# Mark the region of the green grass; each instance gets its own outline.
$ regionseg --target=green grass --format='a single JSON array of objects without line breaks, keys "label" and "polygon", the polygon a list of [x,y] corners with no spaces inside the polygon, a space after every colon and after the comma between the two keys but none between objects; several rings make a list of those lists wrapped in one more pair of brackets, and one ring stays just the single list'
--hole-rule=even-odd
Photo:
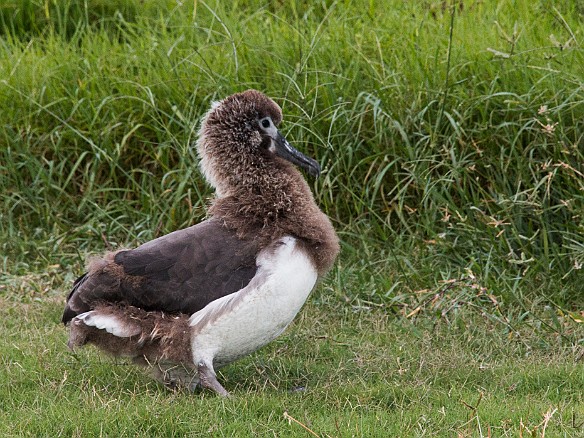
[{"label": "green grass", "polygon": [[[0,383],[0,435],[244,435],[310,436],[299,423],[324,436],[580,436],[584,431],[583,369],[584,157],[584,1],[457,1],[454,15],[448,1],[219,2],[154,0],[13,0],[0,4]],[[134,245],[202,219],[210,192],[199,172],[192,147],[200,118],[212,101],[253,86],[275,98],[284,110],[283,132],[301,150],[318,159],[325,171],[312,185],[319,203],[332,219],[342,239],[342,255],[294,325],[282,338],[254,355],[223,370],[223,380],[236,397],[228,402],[206,394],[169,393],[147,379],[139,369],[103,358],[90,349],[74,354],[65,350],[66,331],[57,324],[64,297],[88,255],[119,246]],[[554,413],[546,426],[542,421],[545,413]],[[284,418],[284,411],[300,423]]]},{"label": "green grass", "polygon": [[[383,309],[357,308],[339,303],[332,290],[323,287],[284,336],[256,354],[222,370],[222,380],[235,397],[225,401],[209,393],[193,394],[166,391],[135,367],[106,358],[88,348],[72,355],[66,348],[66,333],[55,324],[60,309],[54,297],[40,298],[28,304],[3,302],[0,318],[3,337],[0,375],[7,384],[0,387],[0,435],[64,436],[113,435],[200,436],[210,432],[214,436],[310,436],[297,424],[286,421],[285,412],[321,436],[490,436],[537,436],[542,436],[543,415],[553,412],[545,436],[578,436],[582,435],[584,379],[581,350],[559,336],[523,326],[522,333],[510,332],[500,323],[464,304],[449,321],[427,314],[416,320],[396,318]],[[582,337],[582,329],[567,318],[561,318],[566,333]]]},{"label": "green grass", "polygon": [[[581,4],[556,9],[543,2],[517,5],[470,3],[450,21],[448,10],[429,3],[396,4],[387,8],[372,3],[371,10],[339,3],[271,8],[252,3],[225,6],[200,3],[172,7],[164,2],[149,1],[140,16],[133,1],[107,2],[109,6],[91,7],[80,0],[58,8],[56,2],[31,2],[31,24],[10,32],[22,11],[12,4],[1,9],[6,24],[0,66],[0,121],[5,128],[0,139],[0,185],[7,188],[2,197],[2,235],[8,236],[3,262],[6,268],[29,270],[20,246],[34,228],[39,234],[30,245],[34,251],[40,241],[55,241],[58,250],[69,251],[68,244],[93,250],[104,234],[113,242],[147,239],[185,225],[203,216],[203,200],[209,193],[201,181],[191,149],[198,122],[211,100],[248,87],[257,87],[280,100],[286,115],[284,130],[297,145],[323,162],[326,172],[315,187],[320,203],[347,236],[368,234],[373,242],[392,241],[394,258],[411,255],[412,245],[426,249],[429,240],[448,268],[460,271],[471,268],[485,279],[525,277],[526,290],[542,282],[537,273],[563,287],[554,294],[563,302],[582,298],[576,267],[584,257],[582,234],[582,131],[584,116],[581,70],[584,58],[579,42]],[[89,20],[87,10],[102,17]]]}]

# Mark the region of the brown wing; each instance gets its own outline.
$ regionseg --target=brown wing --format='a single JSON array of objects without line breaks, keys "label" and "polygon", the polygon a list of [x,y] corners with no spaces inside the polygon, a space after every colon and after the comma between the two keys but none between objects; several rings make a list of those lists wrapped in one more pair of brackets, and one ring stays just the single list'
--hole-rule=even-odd
[{"label": "brown wing", "polygon": [[142,309],[191,314],[201,309],[212,301],[237,291],[246,286],[255,274],[257,249],[253,242],[240,239],[217,220],[211,219],[191,227],[174,232],[127,251],[121,251],[92,264],[85,275],[77,279],[69,296],[62,321],[66,323],[78,314],[91,310],[97,303],[110,302],[124,302]]}]

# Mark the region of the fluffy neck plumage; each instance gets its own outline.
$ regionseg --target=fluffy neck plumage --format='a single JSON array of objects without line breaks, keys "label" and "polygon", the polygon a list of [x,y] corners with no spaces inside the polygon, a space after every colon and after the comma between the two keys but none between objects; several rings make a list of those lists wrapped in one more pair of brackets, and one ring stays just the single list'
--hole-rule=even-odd
[{"label": "fluffy neck plumage", "polygon": [[211,216],[221,219],[228,228],[235,230],[240,238],[255,240],[261,250],[275,240],[285,235],[292,235],[300,240],[309,253],[321,276],[330,269],[339,250],[338,238],[327,216],[322,213],[316,204],[308,185],[298,170],[292,164],[280,159],[275,159],[270,171],[248,175],[249,167],[242,171],[241,179],[252,178],[243,184],[228,188],[226,196],[215,197],[209,210]]}]

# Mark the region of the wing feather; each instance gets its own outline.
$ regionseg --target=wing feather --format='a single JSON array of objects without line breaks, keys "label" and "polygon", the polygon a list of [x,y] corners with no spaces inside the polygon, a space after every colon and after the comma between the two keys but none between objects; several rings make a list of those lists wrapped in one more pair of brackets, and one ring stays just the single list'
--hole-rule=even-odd
[{"label": "wing feather", "polygon": [[119,251],[91,264],[88,272],[78,279],[68,297],[63,319],[65,324],[78,314],[92,310],[96,304],[107,302],[123,302],[147,310],[192,314],[206,306],[210,302],[239,290],[247,285],[256,272],[257,245],[253,241],[239,239],[234,232],[224,227],[218,220],[211,219],[191,227],[168,234],[130,250]]}]

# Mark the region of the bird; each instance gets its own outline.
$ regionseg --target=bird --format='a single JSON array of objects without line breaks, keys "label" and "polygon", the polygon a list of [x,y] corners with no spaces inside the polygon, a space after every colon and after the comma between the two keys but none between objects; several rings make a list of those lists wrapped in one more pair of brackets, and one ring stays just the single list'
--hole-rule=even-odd
[{"label": "bird", "polygon": [[339,240],[329,218],[320,210],[300,169],[317,178],[322,170],[317,161],[300,152],[287,141],[278,128],[282,118],[281,106],[262,92],[253,89],[233,94],[215,103],[202,118],[196,144],[202,174],[215,191],[208,205],[206,219],[190,227],[172,232],[131,249],[122,249],[89,259],[86,272],[75,281],[67,298],[62,320],[69,330],[68,347],[74,350],[88,343],[111,355],[125,357],[150,369],[154,378],[171,388],[185,388],[191,391],[201,387],[223,396],[231,396],[216,378],[218,369],[261,348],[281,334],[298,313],[318,281],[331,269],[339,252]]}]

